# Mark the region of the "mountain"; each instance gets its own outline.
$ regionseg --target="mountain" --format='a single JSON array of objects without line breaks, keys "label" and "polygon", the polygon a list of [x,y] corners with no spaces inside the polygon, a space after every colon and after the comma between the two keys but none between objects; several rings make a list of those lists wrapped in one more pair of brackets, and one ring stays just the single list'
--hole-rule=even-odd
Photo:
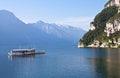
[{"label": "mountain", "polygon": [[109,0],[105,5],[104,9],[98,14],[96,15],[94,19],[91,23],[90,26],[90,30],[79,40],[78,47],[96,47],[109,48],[107,47],[114,48],[119,48],[120,46],[120,0]]},{"label": "mountain", "polygon": [[44,21],[39,21],[39,22],[31,24],[28,25],[30,25],[37,28],[41,31],[42,31],[51,36],[56,37],[60,39],[67,40],[68,41],[72,41],[70,42],[74,43],[78,42],[80,36],[81,38],[82,36],[85,32],[85,31],[79,28],[74,27],[70,26],[64,26],[55,24],[51,24],[43,22]]},{"label": "mountain", "polygon": [[15,44],[19,42],[23,42],[23,43],[27,40],[25,39],[24,41],[25,35],[26,26],[25,28],[23,27],[27,25],[21,21],[17,18],[16,18],[14,14],[5,10],[1,10],[0,13],[0,37],[1,35],[0,40],[0,44],[7,44],[8,43],[13,44],[14,43]]},{"label": "mountain", "polygon": [[[69,25],[69,27],[59,26],[55,24],[50,24],[42,22],[43,21],[31,24],[26,24],[20,20],[11,12],[4,10],[0,10],[0,37],[1,35],[0,40],[0,45],[54,45],[59,44],[57,45],[62,44],[73,44],[74,38],[76,43],[78,39],[78,36],[80,36],[85,33],[85,31],[74,27],[70,27]],[[80,35],[75,34],[75,33],[79,33]],[[74,36],[72,36],[73,34],[74,32]],[[79,30],[77,31],[74,30]],[[72,30],[69,30],[70,29]]]}]

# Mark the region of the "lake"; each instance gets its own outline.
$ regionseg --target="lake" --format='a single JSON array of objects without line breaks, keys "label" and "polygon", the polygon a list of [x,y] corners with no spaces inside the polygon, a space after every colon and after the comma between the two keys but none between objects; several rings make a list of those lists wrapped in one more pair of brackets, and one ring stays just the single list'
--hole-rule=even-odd
[{"label": "lake", "polygon": [[[11,49],[16,48],[18,47],[14,46],[0,46],[0,78],[120,78],[120,49],[108,49],[86,48],[82,48],[78,49],[77,46],[53,46],[55,47],[49,46],[50,47],[42,46],[36,46],[34,47],[38,50],[45,50],[46,54],[42,55],[29,56],[23,57],[11,57],[7,54]],[[22,48],[26,48],[26,46],[22,46]]]}]

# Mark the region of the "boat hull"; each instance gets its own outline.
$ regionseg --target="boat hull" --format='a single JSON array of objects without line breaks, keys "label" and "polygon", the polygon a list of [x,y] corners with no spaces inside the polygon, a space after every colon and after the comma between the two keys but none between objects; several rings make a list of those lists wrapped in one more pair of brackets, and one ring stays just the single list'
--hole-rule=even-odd
[{"label": "boat hull", "polygon": [[17,56],[28,55],[34,55],[36,53],[13,53],[9,52],[8,55],[13,56]]}]

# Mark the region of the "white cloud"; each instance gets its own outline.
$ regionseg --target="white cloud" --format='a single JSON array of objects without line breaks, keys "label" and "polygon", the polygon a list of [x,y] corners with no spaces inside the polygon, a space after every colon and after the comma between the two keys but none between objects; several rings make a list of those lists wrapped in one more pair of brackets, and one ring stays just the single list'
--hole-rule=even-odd
[{"label": "white cloud", "polygon": [[55,21],[56,24],[67,25],[69,25],[82,28],[82,29],[87,30],[89,29],[90,23],[93,19],[93,17],[73,17],[69,18],[63,18],[65,19]]}]

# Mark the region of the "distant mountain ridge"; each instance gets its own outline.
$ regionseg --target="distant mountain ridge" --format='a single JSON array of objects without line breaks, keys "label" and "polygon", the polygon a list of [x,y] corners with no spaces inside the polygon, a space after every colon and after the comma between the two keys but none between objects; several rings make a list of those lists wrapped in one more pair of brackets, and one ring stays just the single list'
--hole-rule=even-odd
[{"label": "distant mountain ridge", "polygon": [[82,36],[85,32],[84,30],[69,26],[70,27],[59,26],[55,24],[51,24],[45,23],[41,21],[37,22],[38,23],[26,24],[20,20],[12,13],[8,11],[4,10],[0,10],[0,37],[1,35],[0,41],[0,45],[14,45],[14,44],[18,45],[25,44],[29,45],[34,44],[42,45],[44,44],[48,45],[49,43],[49,45],[62,44],[70,44],[68,43],[72,44],[78,41],[80,36]]},{"label": "distant mountain ridge", "polygon": [[[58,38],[66,40],[75,42],[79,40],[79,36],[80,38],[85,32],[84,30],[74,27],[70,26],[64,26],[55,24],[51,24],[40,21],[39,22],[31,24],[28,24],[39,29],[47,34],[58,37]],[[83,34],[79,34],[79,33],[83,33]]]}]

